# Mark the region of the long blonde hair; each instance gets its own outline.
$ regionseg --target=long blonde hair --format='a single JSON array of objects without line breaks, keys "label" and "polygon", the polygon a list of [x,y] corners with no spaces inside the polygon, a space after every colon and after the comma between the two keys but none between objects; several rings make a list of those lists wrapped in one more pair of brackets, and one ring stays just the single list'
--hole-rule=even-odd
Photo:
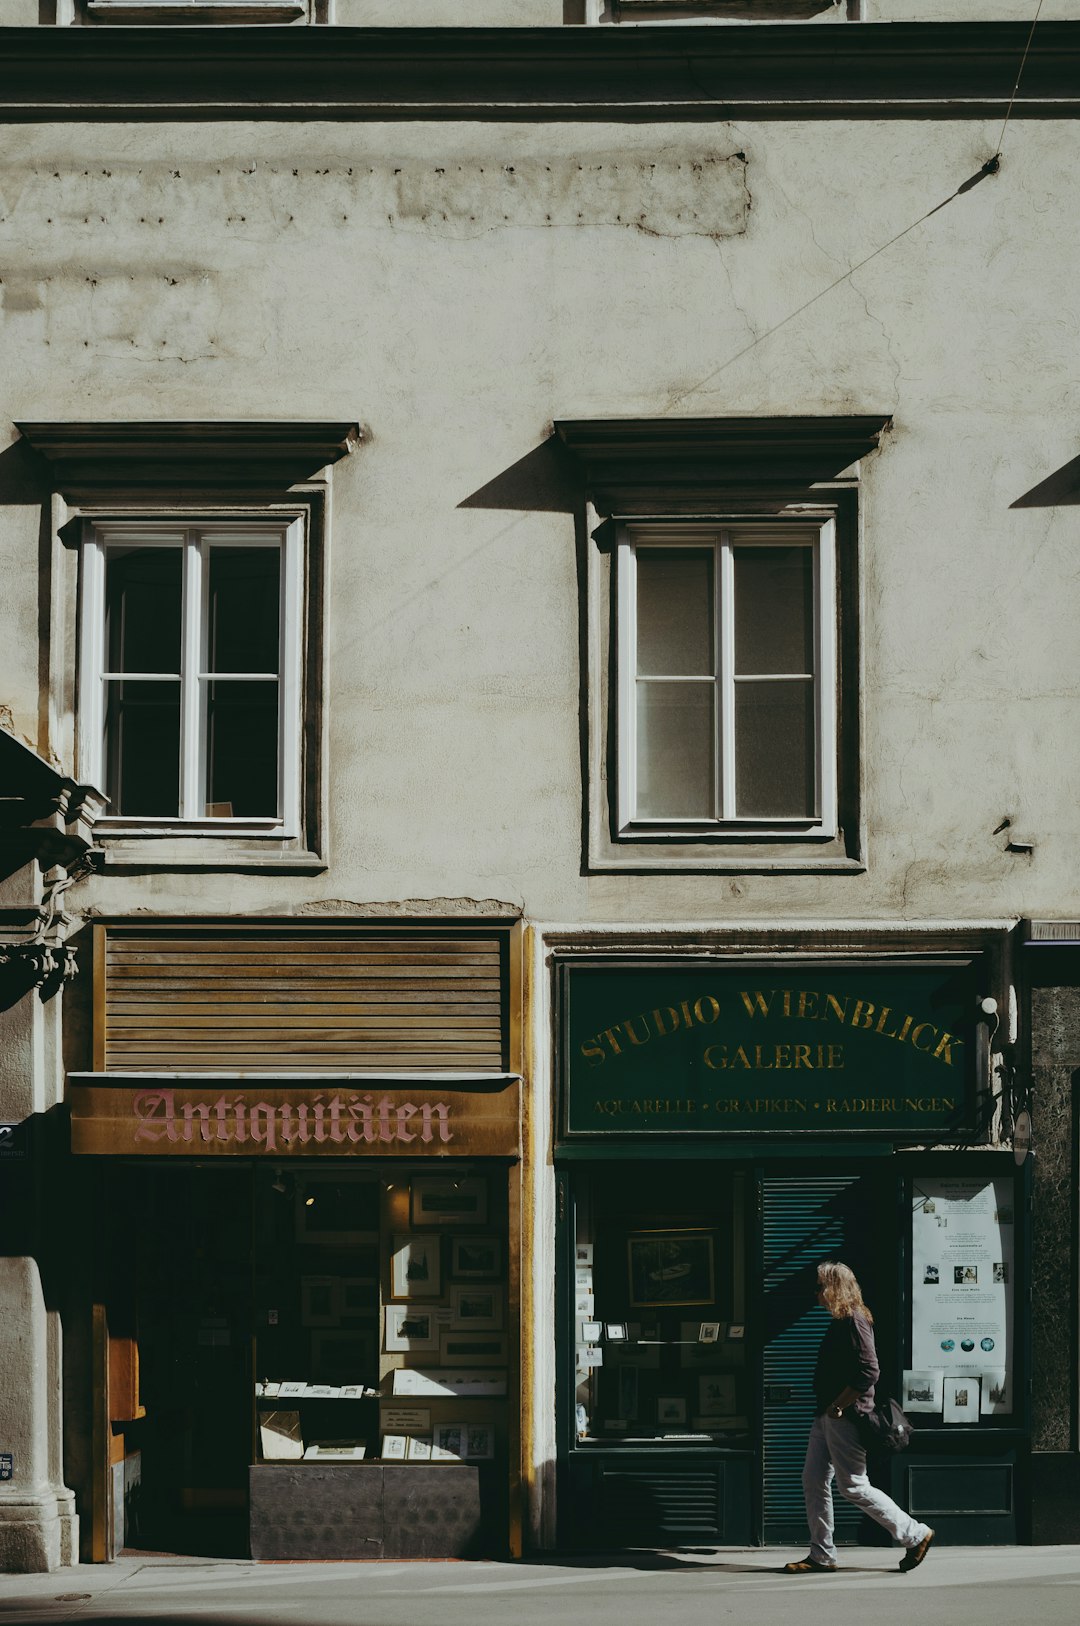
[{"label": "long blonde hair", "polygon": [[874,1318],[863,1299],[860,1286],[852,1270],[846,1264],[836,1261],[824,1261],[817,1268],[818,1285],[826,1308],[831,1316],[837,1319],[848,1318],[857,1313],[872,1323]]}]

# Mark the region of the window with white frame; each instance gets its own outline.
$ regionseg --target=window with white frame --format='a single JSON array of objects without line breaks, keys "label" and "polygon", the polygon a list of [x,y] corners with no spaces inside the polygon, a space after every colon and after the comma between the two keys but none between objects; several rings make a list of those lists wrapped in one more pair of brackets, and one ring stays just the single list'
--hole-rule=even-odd
[{"label": "window with white frame", "polygon": [[625,839],[686,841],[714,835],[832,837],[837,829],[836,705],[836,585],[834,523],[829,520],[804,523],[739,521],[729,524],[625,523],[617,541],[617,835]]},{"label": "window with white frame", "polygon": [[83,546],[79,692],[80,772],[110,797],[105,827],[295,836],[300,822],[301,681],[303,586],[303,525],[297,518],[182,523],[87,520]]}]

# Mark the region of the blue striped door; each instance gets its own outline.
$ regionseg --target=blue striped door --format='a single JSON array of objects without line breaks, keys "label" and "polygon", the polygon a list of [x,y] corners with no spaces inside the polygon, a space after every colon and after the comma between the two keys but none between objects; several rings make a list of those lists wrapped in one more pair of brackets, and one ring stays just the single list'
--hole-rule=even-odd
[{"label": "blue striped door", "polygon": [[[807,1534],[801,1479],[807,1437],[814,1415],[813,1373],[817,1352],[828,1323],[827,1313],[816,1304],[816,1266],[824,1259],[839,1258],[856,1264],[869,1216],[856,1200],[857,1178],[761,1178],[761,1212],[764,1272],[763,1409],[763,1518],[765,1543],[786,1545],[805,1541]],[[837,1542],[855,1542],[861,1515],[838,1495],[835,1500]]]}]

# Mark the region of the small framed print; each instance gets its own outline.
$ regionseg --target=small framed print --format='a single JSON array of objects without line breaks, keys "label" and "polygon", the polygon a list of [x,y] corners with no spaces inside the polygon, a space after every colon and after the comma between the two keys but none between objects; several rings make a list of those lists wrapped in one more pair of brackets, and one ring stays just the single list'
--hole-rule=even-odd
[{"label": "small framed print", "polygon": [[698,1414],[708,1418],[726,1418],[734,1415],[736,1410],[736,1383],[734,1373],[715,1373],[698,1376]]},{"label": "small framed print", "polygon": [[494,1457],[494,1429],[490,1424],[478,1423],[469,1423],[466,1432],[466,1457],[471,1460],[489,1460]]},{"label": "small framed print", "polygon": [[450,1422],[435,1426],[431,1460],[444,1461],[459,1461],[464,1460],[467,1448],[467,1425],[461,1422]]},{"label": "small framed print", "polygon": [[706,1230],[673,1230],[635,1233],[628,1236],[629,1304],[638,1307],[658,1307],[682,1305],[711,1305],[715,1300],[714,1232]]},{"label": "small framed print", "polygon": [[903,1375],[902,1404],[904,1411],[914,1413],[942,1413],[944,1373],[939,1370],[928,1370],[922,1371],[906,1370]]},{"label": "small framed print", "polygon": [[451,1242],[451,1274],[454,1278],[475,1280],[500,1278],[502,1255],[501,1238],[484,1236],[463,1236],[453,1238]]},{"label": "small framed print", "polygon": [[313,1376],[320,1383],[356,1386],[362,1385],[365,1380],[374,1381],[377,1370],[375,1329],[356,1329],[335,1331],[314,1331],[311,1336],[311,1357]]},{"label": "small framed print", "polygon": [[1003,1369],[985,1370],[981,1375],[981,1415],[1007,1414],[1012,1412],[1011,1383],[1007,1372]]},{"label": "small framed print", "polygon": [[594,1260],[594,1244],[589,1242],[578,1242],[575,1246],[575,1264],[579,1267],[592,1267]]},{"label": "small framed print", "polygon": [[418,1351],[430,1351],[438,1348],[439,1332],[435,1317],[430,1309],[403,1305],[386,1305],[385,1312],[384,1348],[389,1353],[408,1353]]},{"label": "small framed print", "polygon": [[743,1341],[745,1336],[745,1328],[744,1324],[738,1323],[730,1323],[727,1328],[726,1337],[728,1341]]},{"label": "small framed print", "polygon": [[411,1191],[411,1213],[413,1226],[440,1225],[458,1222],[482,1225],[487,1221],[487,1182],[483,1176],[438,1176],[418,1175],[413,1177]]},{"label": "small framed print", "polygon": [[503,1323],[502,1291],[500,1287],[489,1287],[477,1285],[454,1285],[450,1291],[452,1317],[451,1326],[456,1329],[492,1330],[501,1328]]},{"label": "small framed print", "polygon": [[426,1461],[432,1458],[432,1436],[428,1433],[408,1437],[406,1459],[410,1461]]},{"label": "small framed print", "polygon": [[302,1276],[301,1281],[301,1324],[307,1327],[335,1327],[339,1324],[340,1314],[339,1279],[332,1276]]},{"label": "small framed print", "polygon": [[383,1460],[394,1461],[405,1461],[407,1452],[408,1440],[405,1435],[383,1435],[381,1447],[381,1456]]},{"label": "small framed print", "polygon": [[580,1322],[580,1342],[587,1343],[599,1343],[602,1335],[602,1324],[598,1321],[585,1319]]},{"label": "small framed print", "polygon": [[680,1397],[659,1397],[656,1402],[657,1410],[657,1423],[662,1426],[685,1426],[687,1419],[687,1404],[685,1399]]},{"label": "small framed print", "polygon": [[943,1416],[945,1423],[977,1422],[980,1412],[980,1377],[965,1377],[949,1375],[944,1380]]},{"label": "small framed print", "polygon": [[604,1323],[604,1336],[609,1343],[626,1343],[628,1335],[626,1323]]},{"label": "small framed print", "polygon": [[440,1359],[443,1366],[501,1366],[507,1363],[507,1340],[505,1334],[501,1334],[476,1330],[443,1330],[440,1343]]},{"label": "small framed print", "polygon": [[395,1299],[439,1297],[441,1292],[441,1239],[437,1236],[398,1235],[393,1238],[391,1262],[391,1292]]},{"label": "small framed print", "polygon": [[702,1344],[714,1344],[719,1341],[720,1331],[720,1322],[700,1322],[698,1330],[698,1341]]},{"label": "small framed print", "polygon": [[364,1460],[366,1453],[366,1443],[349,1441],[328,1441],[324,1442],[314,1442],[306,1447],[304,1454],[304,1460],[357,1461]]}]

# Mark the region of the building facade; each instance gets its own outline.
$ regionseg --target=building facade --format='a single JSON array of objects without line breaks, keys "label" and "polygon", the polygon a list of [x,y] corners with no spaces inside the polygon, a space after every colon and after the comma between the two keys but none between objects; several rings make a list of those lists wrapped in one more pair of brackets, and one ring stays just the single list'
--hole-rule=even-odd
[{"label": "building facade", "polygon": [[803,1539],[798,1472],[811,1403],[817,1261],[848,1258],[876,1311],[885,1381],[918,1423],[911,1450],[874,1470],[948,1541],[1065,1540],[1079,1508],[1076,1074],[1080,1064],[1080,896],[1075,875],[1074,253],[1080,26],[1067,2],[896,0],[128,0],[8,0],[2,11],[2,561],[4,875],[0,914],[0,1566],[41,1570],[134,1547],[275,1557],[497,1555],[559,1546],[785,1544]]}]

